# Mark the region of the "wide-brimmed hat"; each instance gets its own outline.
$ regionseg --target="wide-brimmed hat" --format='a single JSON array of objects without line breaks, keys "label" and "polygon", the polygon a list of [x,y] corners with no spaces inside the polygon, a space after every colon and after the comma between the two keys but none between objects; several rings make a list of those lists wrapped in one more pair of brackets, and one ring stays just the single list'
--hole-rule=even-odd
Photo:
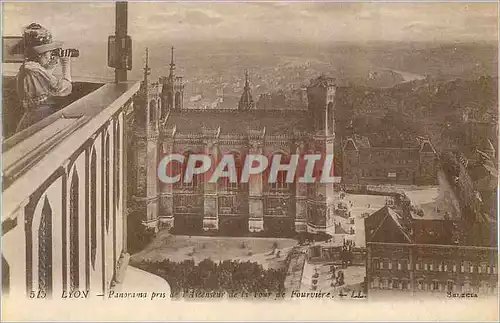
[{"label": "wide-brimmed hat", "polygon": [[52,40],[52,34],[45,28],[39,24],[35,23],[32,23],[24,29],[23,36],[25,49],[32,50],[37,53],[42,53],[56,49],[61,48],[62,46],[62,42],[56,42]]}]

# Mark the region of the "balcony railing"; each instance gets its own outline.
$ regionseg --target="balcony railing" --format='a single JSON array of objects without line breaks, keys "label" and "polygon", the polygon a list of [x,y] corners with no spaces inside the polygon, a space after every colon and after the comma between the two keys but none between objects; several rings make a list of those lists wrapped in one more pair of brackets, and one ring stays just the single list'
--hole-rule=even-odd
[{"label": "balcony railing", "polygon": [[133,110],[133,97],[139,89],[139,82],[107,84],[34,125],[4,141],[3,170],[3,247],[2,251],[4,275],[3,283],[9,294],[28,295],[32,292],[60,296],[62,291],[81,290],[91,290],[93,295],[106,292],[122,277],[119,264],[127,257],[125,223],[126,197],[125,193],[127,128],[125,116]]}]

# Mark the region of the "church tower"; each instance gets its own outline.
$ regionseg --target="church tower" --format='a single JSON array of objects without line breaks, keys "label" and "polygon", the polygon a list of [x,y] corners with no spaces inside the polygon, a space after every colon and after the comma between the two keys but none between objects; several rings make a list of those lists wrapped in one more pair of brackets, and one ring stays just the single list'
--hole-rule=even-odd
[{"label": "church tower", "polygon": [[311,125],[311,137],[309,143],[309,152],[321,155],[326,163],[331,162],[331,168],[329,174],[323,174],[320,172],[315,175],[317,182],[310,187],[308,196],[307,217],[307,226],[309,232],[334,232],[334,224],[335,200],[336,200],[333,180],[323,183],[318,182],[322,176],[330,178],[334,175],[334,149],[335,133],[334,128],[335,124],[334,111],[336,87],[334,79],[326,76],[321,76],[312,80],[307,88],[308,108],[312,122]]},{"label": "church tower", "polygon": [[135,124],[134,131],[134,162],[136,166],[135,185],[136,214],[140,216],[142,222],[146,227],[155,231],[157,230],[158,216],[158,204],[155,198],[158,194],[158,182],[157,178],[158,152],[159,121],[160,109],[160,97],[159,84],[150,82],[149,53],[146,47],[146,57],[144,71],[144,75],[140,90],[134,101]]},{"label": "church tower", "polygon": [[162,91],[162,101],[161,118],[163,119],[166,115],[168,111],[179,111],[183,109],[183,102],[184,86],[182,77],[176,76],[175,74],[174,51],[174,46],[171,49],[171,56],[170,69],[169,76],[161,79],[161,80],[163,86]]},{"label": "church tower", "polygon": [[238,110],[243,111],[251,110],[255,108],[255,104],[252,97],[251,93],[250,84],[249,86],[248,72],[249,71],[245,70],[245,84],[243,93],[238,104]]}]

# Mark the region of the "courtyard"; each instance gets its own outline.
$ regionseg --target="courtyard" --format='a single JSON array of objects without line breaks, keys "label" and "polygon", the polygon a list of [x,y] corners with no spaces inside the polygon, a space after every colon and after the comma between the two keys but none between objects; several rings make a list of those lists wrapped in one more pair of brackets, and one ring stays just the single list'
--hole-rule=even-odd
[{"label": "courtyard", "polygon": [[293,246],[297,245],[297,241],[293,239],[279,238],[239,237],[205,236],[171,235],[168,231],[161,231],[149,245],[143,250],[131,256],[131,262],[149,261],[154,262],[169,259],[170,261],[179,262],[190,259],[197,263],[205,259],[210,259],[214,261],[232,260],[256,262],[260,264],[266,269],[271,268],[275,269],[285,267],[285,260],[288,253]]},{"label": "courtyard", "polygon": [[[427,220],[443,219],[446,214],[452,219],[460,218],[460,210],[457,198],[442,171],[438,172],[439,185],[431,186],[399,185],[374,185],[368,188],[380,192],[395,192],[404,193],[410,199],[413,206],[423,211],[423,215],[415,215],[418,219]],[[357,247],[365,247],[365,241],[364,218],[378,210],[384,206],[392,199],[388,196],[380,195],[366,195],[345,193],[344,198],[339,201],[348,207],[346,212],[349,217],[343,217],[335,214],[334,218],[335,222],[341,226],[343,233],[330,233],[333,237],[330,241],[324,244],[333,245],[342,245],[344,240],[350,240],[354,241]],[[355,234],[350,234],[352,228]]]}]

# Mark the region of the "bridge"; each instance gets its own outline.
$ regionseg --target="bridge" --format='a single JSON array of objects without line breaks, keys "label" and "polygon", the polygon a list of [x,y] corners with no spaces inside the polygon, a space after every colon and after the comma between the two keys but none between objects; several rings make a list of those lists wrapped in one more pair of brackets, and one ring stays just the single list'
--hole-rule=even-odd
[{"label": "bridge", "polygon": [[[35,293],[48,298],[65,292],[88,291],[90,296],[105,297],[112,290],[148,292],[148,288],[170,292],[169,284],[159,277],[128,266],[127,233],[127,184],[128,164],[127,147],[129,140],[128,122],[132,116],[134,105],[133,101],[140,88],[140,82],[127,81],[127,65],[117,63],[115,69],[115,82],[106,83],[46,118],[3,141],[3,187],[2,254],[3,292],[10,297],[25,297]],[[117,2],[116,7],[116,39],[127,38],[127,3]],[[127,57],[126,47],[116,46],[115,54],[119,61],[125,61]]]}]

